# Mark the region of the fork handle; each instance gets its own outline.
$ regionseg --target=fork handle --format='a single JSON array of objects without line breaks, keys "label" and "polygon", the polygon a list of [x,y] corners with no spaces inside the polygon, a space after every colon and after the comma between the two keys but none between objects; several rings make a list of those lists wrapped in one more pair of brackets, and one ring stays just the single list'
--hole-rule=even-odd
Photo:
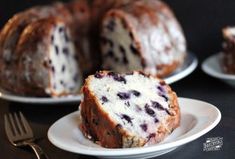
[{"label": "fork handle", "polygon": [[32,148],[35,153],[37,157],[37,159],[50,159],[48,157],[44,152],[41,147],[40,148],[37,144],[30,142],[26,143]]}]

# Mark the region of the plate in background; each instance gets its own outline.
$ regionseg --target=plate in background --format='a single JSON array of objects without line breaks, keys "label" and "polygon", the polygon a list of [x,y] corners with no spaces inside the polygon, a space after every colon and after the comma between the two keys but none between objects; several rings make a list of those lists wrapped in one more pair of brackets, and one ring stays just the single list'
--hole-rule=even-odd
[{"label": "plate in background", "polygon": [[34,104],[50,104],[65,103],[69,103],[78,102],[82,99],[82,95],[74,95],[62,97],[55,98],[47,97],[31,97],[21,96],[15,95],[3,90],[0,90],[0,98],[1,98],[8,101],[23,103]]},{"label": "plate in background", "polygon": [[235,87],[235,75],[228,74],[224,73],[222,69],[220,64],[221,64],[222,53],[219,53],[215,54],[207,58],[202,64],[202,66],[201,66],[203,71],[207,74],[211,76],[219,79],[229,84],[234,87]]}]

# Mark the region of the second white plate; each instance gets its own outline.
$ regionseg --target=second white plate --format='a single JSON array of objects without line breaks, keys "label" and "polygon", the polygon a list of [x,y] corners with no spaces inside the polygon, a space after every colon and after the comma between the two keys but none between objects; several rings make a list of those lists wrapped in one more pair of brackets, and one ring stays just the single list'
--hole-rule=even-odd
[{"label": "second white plate", "polygon": [[173,133],[169,136],[161,143],[149,146],[137,148],[124,148],[112,149],[104,148],[92,142],[83,136],[82,132],[79,128],[79,124],[81,121],[79,116],[79,112],[77,111],[62,118],[53,124],[50,128],[48,132],[48,137],[51,142],[56,146],[60,148],[71,152],[85,155],[96,156],[101,158],[120,159],[137,159],[148,158],[158,156],[169,152],[177,148],[177,147],[192,141],[198,138],[206,133],[215,127],[219,122],[221,118],[221,114],[219,110],[214,106],[208,103],[202,101],[184,98],[179,98],[179,103],[181,110],[181,123],[180,127],[173,131]]},{"label": "second white plate", "polygon": [[202,64],[202,70],[207,74],[211,76],[219,79],[229,84],[234,87],[235,87],[235,75],[228,74],[224,73],[222,69],[220,64],[221,64],[222,53],[217,53],[219,54],[215,54],[207,58]]}]

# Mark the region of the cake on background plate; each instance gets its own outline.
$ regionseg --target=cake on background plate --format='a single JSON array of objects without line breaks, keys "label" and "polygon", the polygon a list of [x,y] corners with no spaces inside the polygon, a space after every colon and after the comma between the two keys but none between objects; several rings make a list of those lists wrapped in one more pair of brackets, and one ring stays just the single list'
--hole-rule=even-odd
[{"label": "cake on background plate", "polygon": [[221,67],[222,65],[222,70],[226,73],[231,74],[235,74],[235,27],[225,27],[222,31],[224,39],[223,45],[223,49],[222,54],[223,52]]},{"label": "cake on background plate", "polygon": [[[121,73],[132,71],[139,71],[163,78],[175,71],[184,61],[186,54],[186,42],[181,28],[170,7],[160,0],[112,0],[108,1],[102,0],[75,0],[66,3],[58,2],[42,6],[34,6],[21,12],[17,13],[5,24],[0,33],[0,87],[5,90],[16,95],[33,96],[46,96],[57,97],[69,95],[77,95],[83,79],[81,78],[94,73],[102,68],[106,70],[115,71]],[[53,68],[56,68],[53,77],[49,72],[55,69],[49,70],[47,62],[53,51],[47,49],[56,43],[55,41],[49,38],[57,27],[57,20],[59,20],[63,23],[67,37],[69,36],[69,44],[64,43],[64,36],[56,36],[59,43],[54,51],[63,52],[70,51],[69,56],[63,56],[52,60],[59,60],[62,62],[53,62]],[[66,72],[63,77],[60,73]],[[52,19],[57,19],[52,24]],[[58,68],[64,71],[58,72]],[[41,29],[48,29],[48,32]],[[78,77],[73,77],[75,73]],[[45,52],[44,56],[41,52]],[[74,59],[70,59],[73,55]],[[48,27],[41,26],[39,25],[44,25]]]}]

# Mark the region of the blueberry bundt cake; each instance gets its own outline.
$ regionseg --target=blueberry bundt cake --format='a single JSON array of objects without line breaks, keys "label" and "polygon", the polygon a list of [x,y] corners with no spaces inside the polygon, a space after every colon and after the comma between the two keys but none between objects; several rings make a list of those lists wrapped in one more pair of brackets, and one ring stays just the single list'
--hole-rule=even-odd
[{"label": "blueberry bundt cake", "polygon": [[[0,87],[8,91],[18,94],[34,96],[42,95],[57,96],[69,94],[73,94],[80,84],[81,78],[81,74],[85,76],[92,73],[101,68],[113,70],[119,72],[127,72],[135,70],[140,70],[148,74],[149,73],[155,76],[164,77],[173,71],[183,62],[186,50],[185,40],[181,29],[178,23],[170,9],[167,5],[159,0],[111,0],[107,1],[103,0],[76,0],[66,3],[57,2],[46,6],[36,6],[21,12],[13,16],[5,25],[0,33]],[[63,62],[54,62],[52,68],[56,68],[52,79],[49,73],[45,73],[45,64],[42,59],[42,54],[38,55],[41,48],[45,53],[45,61],[54,56],[50,48],[54,45],[60,47],[59,50],[69,45],[69,56],[58,57]],[[70,36],[67,44],[61,33],[60,39],[56,39],[59,44],[52,40],[48,40],[51,34],[60,34],[55,31],[58,26],[63,23],[66,36]],[[34,70],[39,71],[38,75],[43,72],[48,76],[44,79],[51,79],[43,82],[30,76],[35,75]],[[66,65],[66,76],[61,79],[62,75],[57,72],[62,65]],[[79,74],[75,81],[73,79],[75,73]],[[33,91],[32,86],[40,89]],[[41,28],[39,24],[46,24]],[[47,84],[51,83],[50,90]],[[31,45],[27,45],[27,39]],[[43,28],[49,31],[42,31]],[[38,60],[44,63],[39,64]],[[37,37],[34,33],[39,33]],[[67,66],[71,62],[71,67]],[[31,53],[34,49],[35,54]],[[73,56],[73,60],[69,59]],[[66,91],[62,90],[62,86]],[[70,87],[74,84],[74,88]]]},{"label": "blueberry bundt cake", "polygon": [[223,71],[226,73],[233,74],[235,74],[235,27],[227,27],[223,29],[223,38],[224,36],[223,50],[222,63],[221,63]]},{"label": "blueberry bundt cake", "polygon": [[109,69],[120,72],[136,70],[141,70],[147,73],[163,77],[174,71],[183,61],[186,54],[186,42],[182,30],[175,17],[167,5],[161,1],[155,0],[138,0],[140,1],[135,1],[119,8],[110,10],[105,16],[102,22],[102,41],[101,48],[102,46],[103,68],[105,69]]},{"label": "blueberry bundt cake", "polygon": [[136,72],[123,74],[117,74],[113,72],[102,71],[90,76],[87,78],[82,90],[83,92],[84,98],[80,105],[80,111],[82,122],[80,126],[83,133],[86,137],[100,143],[103,147],[115,148],[138,147],[157,143],[161,141],[176,128],[180,125],[180,111],[176,94],[171,89],[165,82],[157,78],[140,72]]}]

